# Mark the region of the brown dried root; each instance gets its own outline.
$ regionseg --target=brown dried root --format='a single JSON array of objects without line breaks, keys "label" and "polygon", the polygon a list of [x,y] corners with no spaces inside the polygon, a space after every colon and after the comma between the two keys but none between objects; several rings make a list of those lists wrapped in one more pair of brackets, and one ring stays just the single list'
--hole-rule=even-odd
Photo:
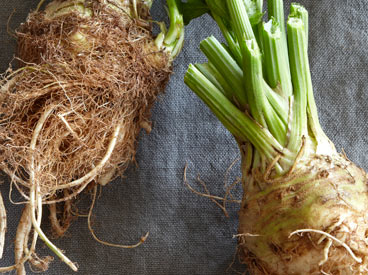
[{"label": "brown dried root", "polygon": [[[237,180],[229,186],[226,189],[225,195],[226,196],[222,197],[211,195],[208,189],[206,184],[200,179],[199,174],[197,177],[197,181],[201,184],[205,191],[205,193],[195,190],[189,183],[187,179],[187,171],[188,165],[186,164],[184,168],[183,179],[184,183],[191,192],[200,196],[208,198],[213,202],[223,211],[225,216],[229,218],[229,215],[226,208],[226,202],[241,204],[241,201],[239,200],[234,199],[231,193],[231,191],[235,186],[241,182],[241,179]],[[228,172],[232,167],[235,163],[238,160],[235,160],[228,169],[225,176],[225,187],[226,185]],[[223,203],[222,204],[217,201],[222,201]],[[230,199],[227,198],[230,197]]]},{"label": "brown dried root", "polygon": [[17,275],[21,275],[26,274],[25,270],[24,263],[27,260],[28,256],[26,256],[24,252],[24,248],[26,245],[25,241],[28,239],[28,236],[30,232],[32,225],[30,214],[30,206],[26,205],[24,209],[19,223],[17,228],[15,244],[14,252],[15,254],[15,261],[17,273]]},{"label": "brown dried root", "polygon": [[28,236],[30,232],[32,225],[29,210],[30,210],[29,205],[26,205],[22,213],[20,221],[17,228],[14,251],[15,255],[15,264],[10,266],[4,267],[0,267],[0,273],[9,272],[16,269],[18,275],[21,274],[25,274],[24,263],[30,258],[31,254],[27,249]]},{"label": "brown dried root", "polygon": [[226,274],[230,274],[231,271],[231,274],[234,274],[245,275],[249,273],[245,270],[244,271],[240,271],[236,269],[233,267],[237,261],[239,253],[239,246],[237,245],[236,251],[234,253],[232,259],[232,261],[226,269]]},{"label": "brown dried root", "polygon": [[50,256],[46,256],[42,258],[39,257],[34,253],[28,260],[30,264],[30,269],[35,273],[43,272],[49,269],[49,265],[54,259]]},{"label": "brown dried root", "polygon": [[[33,261],[37,269],[47,268],[46,262],[36,256],[35,247],[39,236],[58,256],[76,271],[76,266],[56,247],[49,240],[41,229],[42,205],[50,204],[54,229],[59,234],[64,233],[69,222],[67,217],[62,226],[57,219],[55,203],[65,202],[65,206],[93,182],[104,184],[123,172],[134,158],[138,135],[142,127],[149,130],[150,109],[159,93],[163,92],[171,71],[171,62],[166,53],[157,50],[151,32],[151,25],[141,23],[149,19],[149,14],[139,1],[133,5],[135,14],[133,17],[116,8],[121,1],[97,1],[81,1],[84,8],[90,11],[89,16],[78,16],[78,12],[71,12],[58,16],[51,16],[43,11],[38,11],[43,2],[41,1],[36,11],[30,14],[26,22],[16,32],[18,40],[18,61],[21,68],[15,71],[9,70],[0,77],[0,168],[10,176],[12,183],[24,198],[27,209],[34,230],[30,250],[25,243],[22,250],[20,243],[24,243],[24,237],[17,238],[17,264],[1,271],[17,268],[21,274],[25,260]],[[19,227],[20,233],[25,229],[23,224]]]},{"label": "brown dried root", "polygon": [[[134,158],[137,137],[142,125],[149,124],[149,110],[159,92],[163,91],[171,70],[166,54],[157,52],[152,41],[150,30],[136,26],[134,21],[116,14],[96,1],[92,6],[94,17],[80,18],[72,14],[45,21],[43,12],[33,14],[17,33],[19,40],[19,56],[27,66],[23,69],[12,73],[12,77],[6,76],[0,90],[4,101],[0,109],[2,115],[0,129],[0,165],[21,187],[25,195],[29,190],[29,149],[30,139],[36,122],[48,106],[56,106],[38,138],[37,151],[32,154],[40,168],[36,176],[41,185],[39,190],[50,198],[59,189],[70,188],[80,186],[96,177],[117,168],[117,173],[126,168],[126,163]],[[70,34],[80,31],[94,41],[89,50],[76,55],[70,49],[76,46],[69,38]],[[113,133],[119,132],[114,147],[107,149]],[[118,127],[124,131],[117,131]]]},{"label": "brown dried root", "polygon": [[122,248],[135,248],[139,246],[145,242],[148,237],[149,233],[148,231],[144,236],[142,236],[139,241],[139,242],[133,245],[126,245],[110,243],[105,241],[103,241],[96,236],[96,234],[95,234],[91,224],[91,218],[92,214],[96,199],[97,193],[97,185],[95,185],[93,191],[93,197],[92,202],[88,215],[88,227],[94,239],[101,244],[113,247]]},{"label": "brown dried root", "polygon": [[[49,209],[50,215],[49,215],[51,227],[52,227],[52,232],[54,236],[54,237],[58,238],[64,236],[64,235],[70,226],[72,218],[71,209],[71,201],[67,199],[64,203],[64,207],[63,216],[61,221],[59,221],[57,214],[57,203],[49,204]],[[64,190],[64,193],[69,192],[66,190]],[[68,197],[68,194],[64,195]]]}]

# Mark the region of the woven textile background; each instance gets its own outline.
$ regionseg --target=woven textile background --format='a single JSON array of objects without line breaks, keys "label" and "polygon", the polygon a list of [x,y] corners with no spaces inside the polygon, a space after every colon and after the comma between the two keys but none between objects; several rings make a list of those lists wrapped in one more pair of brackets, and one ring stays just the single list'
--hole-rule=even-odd
[{"label": "woven textile background", "polygon": [[[238,150],[232,137],[194,94],[183,83],[184,73],[190,62],[197,62],[206,60],[199,50],[199,41],[212,34],[221,37],[217,28],[208,15],[192,22],[186,29],[186,42],[182,53],[175,62],[173,75],[164,95],[160,97],[153,110],[154,129],[149,136],[142,132],[136,158],[138,167],[132,165],[123,179],[117,179],[103,189],[94,211],[94,228],[97,235],[104,240],[116,243],[134,243],[149,230],[150,235],[145,244],[138,248],[129,250],[104,246],[94,241],[87,227],[87,219],[81,217],[74,222],[66,236],[54,241],[74,261],[79,264],[79,274],[175,274],[180,275],[203,274],[225,274],[234,257],[237,242],[232,237],[237,227],[237,205],[228,205],[229,218],[212,202],[189,191],[183,183],[183,167],[188,163],[188,179],[199,191],[201,187],[196,180],[197,173],[207,185],[211,193],[221,196],[225,193],[224,182],[226,170],[238,156]],[[319,108],[321,122],[327,134],[341,151],[343,147],[349,158],[368,170],[368,105],[368,20],[367,16],[368,8],[365,0],[301,0],[310,13],[310,61],[316,101]],[[27,12],[36,7],[38,0],[0,0],[0,71],[4,71],[13,57],[15,49],[15,41],[7,32],[7,20],[13,12],[9,25],[12,30],[26,19]],[[5,182],[0,186],[6,205],[9,223],[2,266],[13,264],[14,237],[22,206],[10,204],[8,196],[10,183],[4,176]],[[45,274],[74,274],[56,258]],[[156,0],[152,12],[154,19],[161,20],[165,19],[164,0]],[[240,175],[235,165],[228,178],[228,185]],[[49,255],[53,254],[39,241],[39,255]],[[43,222],[43,230],[50,233],[46,216]],[[291,1],[284,1],[287,11]],[[242,270],[241,266],[235,265],[236,270]],[[20,197],[14,194],[12,199],[16,200]],[[230,269],[227,274],[237,274]]]}]

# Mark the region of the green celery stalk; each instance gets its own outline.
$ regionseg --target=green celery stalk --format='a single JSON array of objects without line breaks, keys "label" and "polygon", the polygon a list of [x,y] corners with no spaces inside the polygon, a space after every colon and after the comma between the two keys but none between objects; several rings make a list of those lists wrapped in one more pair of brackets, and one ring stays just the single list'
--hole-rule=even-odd
[{"label": "green celery stalk", "polygon": [[263,32],[262,32],[264,52],[264,62],[266,78],[268,83],[272,88],[276,88],[278,84],[282,87],[278,89],[283,97],[287,98],[292,95],[293,91],[291,80],[290,70],[288,57],[285,54],[284,46],[282,36],[281,30],[278,24],[275,19],[272,19],[268,22],[263,24]]},{"label": "green celery stalk", "polygon": [[288,35],[288,40],[290,64],[292,81],[294,89],[293,114],[291,125],[291,130],[288,148],[293,152],[297,153],[302,143],[302,137],[307,135],[307,115],[306,111],[307,103],[307,93],[308,89],[307,85],[306,72],[309,68],[305,61],[304,55],[305,53],[305,39],[303,22],[301,19],[293,17],[289,17],[287,25]]},{"label": "green celery stalk", "polygon": [[244,76],[245,87],[248,95],[248,101],[251,113],[254,119],[259,122],[263,126],[268,128],[275,138],[283,145],[286,143],[286,133],[287,129],[278,116],[274,111],[269,103],[265,94],[262,66],[261,53],[259,48],[255,39],[244,41],[243,52],[243,71],[248,72]]}]

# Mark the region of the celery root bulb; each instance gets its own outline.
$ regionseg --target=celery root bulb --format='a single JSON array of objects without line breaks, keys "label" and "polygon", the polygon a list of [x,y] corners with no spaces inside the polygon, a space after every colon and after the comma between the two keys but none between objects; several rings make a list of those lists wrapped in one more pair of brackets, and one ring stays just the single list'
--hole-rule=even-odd
[{"label": "celery root bulb", "polygon": [[368,189],[366,172],[344,157],[336,154],[332,156],[322,155],[313,155],[298,161],[292,173],[278,179],[268,180],[259,173],[252,173],[247,180],[242,206],[239,215],[239,249],[242,261],[246,264],[254,274],[322,274],[366,274],[368,263]]},{"label": "celery root bulb", "polygon": [[[42,205],[50,205],[50,221],[56,237],[63,235],[68,227],[72,216],[71,200],[84,190],[99,184],[104,185],[123,172],[134,159],[138,136],[142,128],[149,132],[151,128],[150,110],[158,95],[163,92],[171,72],[172,61],[180,51],[183,41],[183,29],[182,18],[175,0],[167,1],[170,20],[170,29],[161,24],[162,32],[155,38],[152,33],[152,20],[149,13],[153,0],[54,0],[41,11],[42,0],[38,7],[16,31],[18,43],[17,60],[18,69],[8,69],[0,79],[0,169],[7,173],[24,199],[26,206],[17,231],[15,266],[0,268],[0,273],[16,269],[19,274],[24,274],[24,262],[29,261],[33,264],[38,257],[34,252],[38,235],[54,253],[74,270],[78,269],[60,250],[51,243],[41,229]],[[35,231],[30,249],[28,241],[31,225]],[[60,207],[55,207],[56,202],[64,209],[64,214],[60,216]],[[144,238],[136,245],[119,247],[134,247],[144,242]]]},{"label": "celery root bulb", "polygon": [[[335,148],[324,132],[319,122],[313,88],[308,55],[308,37],[309,23],[307,10],[299,3],[292,3],[286,24],[283,0],[268,0],[268,22],[263,22],[263,1],[228,0],[224,1],[205,1],[203,5],[219,26],[227,43],[225,46],[212,36],[202,41],[200,47],[208,59],[207,63],[190,65],[185,76],[185,82],[205,103],[235,138],[239,145],[242,157],[242,178],[244,193],[239,214],[238,241],[241,261],[247,265],[252,274],[298,275],[311,274],[368,274],[368,189],[366,173],[345,157],[337,153]],[[195,9],[188,1],[186,10]],[[183,17],[188,21],[194,17],[189,14]]]}]

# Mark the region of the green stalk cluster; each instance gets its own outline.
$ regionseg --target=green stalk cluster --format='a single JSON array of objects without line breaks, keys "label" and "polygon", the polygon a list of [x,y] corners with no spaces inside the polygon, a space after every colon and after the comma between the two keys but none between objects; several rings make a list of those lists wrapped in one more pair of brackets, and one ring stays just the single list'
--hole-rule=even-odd
[{"label": "green stalk cluster", "polygon": [[[206,38],[201,44],[201,49],[208,59],[208,64],[191,64],[185,77],[185,83],[205,102],[224,125],[236,138],[241,143],[251,143],[253,151],[253,164],[265,162],[269,164],[278,158],[275,168],[278,174],[283,174],[292,166],[305,140],[309,147],[316,152],[323,144],[324,148],[333,148],[320,126],[316,107],[313,95],[308,57],[308,13],[300,4],[292,4],[290,14],[285,28],[284,19],[283,4],[282,0],[268,0],[269,22],[262,22],[262,1],[227,0],[222,2],[222,6],[215,4],[219,1],[209,1],[199,0],[218,24],[228,45],[223,45],[213,37]],[[259,20],[253,20],[258,16]]]},{"label": "green stalk cluster", "polygon": [[180,1],[176,0],[167,0],[167,4],[168,12],[170,20],[170,26],[167,31],[166,26],[163,22],[160,23],[161,33],[157,37],[155,41],[156,46],[161,50],[162,49],[169,54],[172,60],[176,58],[176,57],[180,52],[183,46],[184,40],[184,25],[183,16],[180,10],[181,5]]},{"label": "green stalk cluster", "polygon": [[[367,269],[367,262],[363,260],[367,250],[366,236],[368,225],[364,218],[367,211],[368,191],[365,172],[343,156],[338,154],[320,126],[313,91],[308,56],[308,13],[300,4],[292,4],[289,17],[285,25],[282,0],[268,0],[269,22],[251,21],[255,13],[262,14],[258,0],[223,0],[221,14],[209,4],[209,0],[188,0],[186,9],[190,11],[190,3],[201,4],[217,23],[225,38],[228,45],[222,45],[213,36],[201,42],[201,49],[209,60],[207,64],[190,65],[185,77],[185,83],[204,101],[223,124],[235,137],[241,152],[241,165],[243,196],[239,211],[238,242],[240,263],[246,264],[251,274],[313,274],[318,273],[341,274],[360,274]],[[184,22],[189,20],[184,12]]]}]

